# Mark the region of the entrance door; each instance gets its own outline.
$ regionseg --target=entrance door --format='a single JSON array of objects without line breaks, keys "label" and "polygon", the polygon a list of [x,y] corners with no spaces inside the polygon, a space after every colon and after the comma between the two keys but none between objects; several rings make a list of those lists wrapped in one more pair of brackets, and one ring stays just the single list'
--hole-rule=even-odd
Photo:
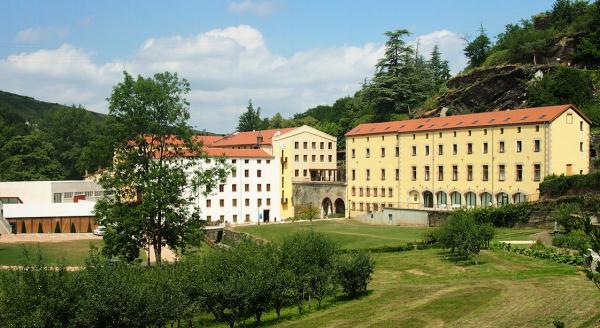
[{"label": "entrance door", "polygon": [[566,167],[566,176],[571,176],[572,174],[572,164],[567,164]]},{"label": "entrance door", "polygon": [[263,222],[269,222],[269,218],[270,210],[263,210]]}]

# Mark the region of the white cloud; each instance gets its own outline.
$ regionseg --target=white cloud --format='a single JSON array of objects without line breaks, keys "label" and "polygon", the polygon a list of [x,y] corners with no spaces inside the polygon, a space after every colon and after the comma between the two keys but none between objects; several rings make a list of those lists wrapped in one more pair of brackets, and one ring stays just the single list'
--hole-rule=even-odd
[{"label": "white cloud", "polygon": [[57,37],[60,38],[64,38],[68,32],[68,28],[46,27],[36,27],[34,28],[29,28],[19,31],[15,37],[15,41],[22,43],[31,43]]},{"label": "white cloud", "polygon": [[463,53],[463,49],[465,45],[465,42],[462,35],[461,35],[445,29],[432,32],[428,34],[417,36],[415,40],[410,43],[415,47],[417,43],[419,47],[419,52],[423,54],[426,58],[429,58],[434,46],[438,44],[438,46],[443,58],[449,61],[450,67],[453,74],[455,74],[462,70],[467,65],[467,60]]},{"label": "white cloud", "polygon": [[229,11],[235,13],[249,13],[257,15],[268,15],[276,11],[279,7],[279,3],[274,1],[270,1],[244,0],[239,1],[233,1],[229,3],[228,8]]},{"label": "white cloud", "polygon": [[76,23],[81,27],[87,27],[91,24],[93,20],[93,16],[87,16],[82,18]]},{"label": "white cloud", "polygon": [[[362,81],[372,75],[376,61],[383,53],[383,44],[368,43],[358,46],[345,45],[336,47],[311,49],[297,52],[289,56],[281,56],[270,51],[261,33],[253,27],[243,25],[221,29],[217,29],[189,36],[175,36],[147,39],[132,57],[98,64],[94,59],[94,53],[66,44],[54,49],[46,49],[25,53],[13,54],[0,60],[0,89],[34,97],[43,100],[68,104],[81,104],[92,110],[107,112],[106,98],[110,96],[112,86],[122,80],[121,71],[126,70],[133,74],[149,75],[167,70],[176,72],[190,81],[192,89],[190,95],[192,124],[199,128],[217,132],[230,132],[235,128],[239,114],[243,112],[250,97],[256,105],[263,107],[263,116],[270,116],[277,112],[289,116],[320,104],[330,104],[340,97],[351,95],[360,88]],[[464,61],[455,62],[452,56],[461,53],[457,42],[458,36],[450,31],[438,31],[419,37],[419,43],[422,51],[430,51],[434,44],[438,44],[445,57],[450,59],[451,66],[460,68]]]}]

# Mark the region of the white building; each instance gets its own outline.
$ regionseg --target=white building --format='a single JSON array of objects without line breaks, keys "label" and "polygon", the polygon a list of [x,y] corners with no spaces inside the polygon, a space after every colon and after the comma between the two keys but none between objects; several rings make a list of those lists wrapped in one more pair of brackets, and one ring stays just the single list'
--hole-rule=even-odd
[{"label": "white building", "polygon": [[74,198],[81,200],[96,200],[102,196],[103,192],[101,186],[92,181],[75,180],[69,181],[26,181],[0,182],[0,202],[7,204],[17,203],[32,204],[61,203],[69,203],[73,202]]},{"label": "white building", "polygon": [[227,181],[219,186],[210,196],[205,197],[199,193],[195,205],[201,209],[201,219],[214,223],[219,222],[234,224],[251,223],[270,221],[271,222],[281,220],[280,209],[280,165],[270,154],[260,149],[241,149],[207,148],[205,150],[211,158],[202,164],[205,168],[214,165],[216,156],[224,156],[226,160],[233,168],[232,174],[228,176]]}]

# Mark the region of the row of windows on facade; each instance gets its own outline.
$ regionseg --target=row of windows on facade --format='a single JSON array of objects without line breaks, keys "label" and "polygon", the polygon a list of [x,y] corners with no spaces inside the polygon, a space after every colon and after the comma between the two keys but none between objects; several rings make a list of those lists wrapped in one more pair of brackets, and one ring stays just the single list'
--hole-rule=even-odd
[{"label": "row of windows on facade", "polygon": [[[251,160],[247,159],[244,159],[244,164],[248,164],[252,161]],[[231,163],[234,164],[238,163],[237,162],[237,159],[231,159]],[[209,158],[208,158],[204,161],[207,163],[211,163],[212,160]],[[261,159],[257,159],[256,162],[257,164],[261,164],[262,162],[262,160]],[[266,164],[270,164],[271,160],[267,159],[266,161],[265,159]],[[221,161],[222,163],[222,160],[218,160]]]},{"label": "row of windows on facade", "polygon": [[[234,167],[231,172],[231,176],[232,178],[236,178],[237,176],[237,171]],[[249,176],[250,178],[250,171],[249,169],[245,169],[244,172],[244,177],[248,178]],[[260,178],[261,176],[262,178],[262,170],[258,169],[260,170],[256,170],[256,177]]]},{"label": "row of windows on facade", "polygon": [[[522,164],[515,164],[515,181],[523,181],[524,177],[524,169]],[[541,177],[541,164],[533,164],[533,181],[540,181]],[[481,181],[489,181],[490,175],[489,165],[482,165],[481,170]],[[498,177],[499,181],[506,181],[506,165],[500,164],[498,167]],[[466,165],[466,177],[467,181],[473,181],[474,177],[474,172],[473,165]],[[445,171],[445,166],[441,165],[438,166],[437,177],[437,181],[444,181]],[[452,165],[452,181],[458,181],[459,177],[459,172],[458,165]],[[430,166],[426,165],[424,168],[424,180],[428,182],[431,178]],[[411,166],[411,180],[416,181],[418,177],[417,168],[416,166]],[[381,168],[380,178],[382,181],[386,181],[386,170]],[[371,180],[371,170],[367,168],[365,172],[367,181]],[[395,168],[395,180],[400,181],[400,170]],[[356,181],[356,170],[352,169],[351,174],[352,181]]]},{"label": "row of windows on facade", "polygon": [[[440,191],[435,194],[437,208],[444,208],[449,205],[454,208],[460,207],[463,205],[462,196],[459,192],[454,192],[450,193],[450,205],[448,202],[448,195],[445,191]],[[358,211],[364,211],[366,205],[367,212],[372,210],[370,209],[377,211],[380,205],[382,210],[386,207],[386,203],[377,203],[359,202]],[[478,206],[477,195],[473,192],[466,192],[464,198],[466,207],[472,208]],[[480,194],[479,206],[486,207],[493,205],[493,199],[492,193],[484,192]],[[501,192],[496,195],[496,205],[505,205],[510,203],[510,198],[508,194],[504,192]],[[512,197],[512,202],[516,204],[529,201],[527,195],[521,192],[517,192]],[[415,191],[411,193],[413,203],[418,202],[418,193]],[[433,194],[429,192],[431,198],[429,204],[423,204],[423,207],[433,207]],[[351,202],[351,210],[357,210],[356,202]],[[393,203],[387,203],[387,207],[390,208],[394,206]],[[396,204],[400,207],[400,204]]]},{"label": "row of windows on facade", "polygon": [[74,196],[78,196],[85,195],[86,198],[96,197],[100,197],[104,194],[103,191],[87,191],[83,192],[74,192],[54,193],[53,196],[53,202],[56,203],[61,203],[63,199],[70,199],[74,197]]},{"label": "row of windows on facade", "polygon": [[[393,197],[393,188],[387,188],[387,196],[386,193],[386,188],[384,187],[379,188],[375,187],[371,188],[370,187],[362,188],[364,187],[358,187],[359,193],[357,194],[361,197],[365,195],[364,190],[366,190],[366,195],[367,197],[371,197],[371,193],[373,197]],[[351,192],[352,196],[356,196],[356,190],[357,188],[353,186],[351,189]]]},{"label": "row of windows on facade", "polygon": [[[533,141],[533,146],[532,150],[535,152],[541,152],[541,141],[537,139]],[[515,152],[519,153],[523,151],[523,145],[521,140],[517,140],[515,147]],[[506,148],[504,141],[499,141],[498,148],[498,153],[505,153]],[[489,154],[489,146],[488,142],[482,142],[482,154]],[[466,154],[473,154],[474,150],[473,143],[467,143]],[[458,155],[459,150],[458,144],[452,144],[452,155]],[[444,144],[438,144],[438,155],[444,155]],[[424,156],[430,156],[430,145],[424,145]],[[381,146],[380,153],[380,157],[385,158],[386,156],[386,148]],[[371,155],[370,148],[365,148],[365,157],[369,158]],[[411,155],[416,156],[417,154],[417,146],[413,145]],[[400,149],[397,145],[395,148],[395,156],[400,157]],[[356,158],[356,149],[351,149],[351,157]],[[579,147],[582,153],[584,150],[584,145],[581,141]]]},{"label": "row of windows on facade", "polygon": [[[220,184],[219,187],[219,192],[225,192],[226,187],[224,184]],[[261,192],[262,190],[262,184],[258,184],[257,183],[255,192]],[[250,192],[250,184],[244,184],[244,191],[246,192]],[[232,184],[231,187],[231,192],[237,192],[237,184]],[[266,184],[266,191],[269,192],[271,191],[271,184]]]},{"label": "row of windows on facade", "polygon": [[[294,141],[294,148],[296,149],[300,149],[300,144],[297,140],[295,143]],[[311,142],[311,149],[317,149],[317,142]],[[324,142],[319,142],[319,149],[325,149],[324,146]],[[308,142],[303,142],[303,149],[308,149]],[[332,142],[328,142],[328,149],[332,149],[333,144]]]},{"label": "row of windows on facade", "polygon": [[[317,162],[316,155],[312,155],[311,158],[311,162]],[[308,155],[303,155],[303,162],[307,162],[308,160]],[[299,162],[299,155],[295,155],[294,157],[294,161],[297,162]],[[328,155],[328,162],[332,162],[333,157],[331,156],[333,155]],[[324,162],[324,155],[320,155],[320,162]]]},{"label": "row of windows on facade", "polygon": [[[234,198],[234,199],[231,200],[231,206],[235,207],[238,206],[238,200]],[[206,202],[206,206],[207,208],[211,208],[212,204],[212,200],[207,198]],[[251,202],[249,198],[245,198],[247,199],[244,199],[244,206],[245,206],[249,207]],[[219,207],[225,207],[225,199],[219,199]],[[263,205],[263,199],[258,197],[257,202],[257,206],[259,207]],[[266,206],[270,206],[271,204],[271,198],[266,198]]]},{"label": "row of windows on facade", "polygon": [[[233,224],[238,222],[238,215],[234,214],[232,217]],[[245,214],[245,222],[250,222],[250,214]],[[219,217],[219,221],[222,222],[226,221],[225,220],[225,216],[224,215],[220,215]],[[208,222],[212,222],[212,216],[209,215],[205,217]]]},{"label": "row of windows on facade", "polygon": [[[573,114],[569,113],[566,117],[566,124],[573,124]],[[581,119],[579,122],[579,129],[582,133],[584,130],[584,123]],[[517,126],[516,131],[517,133],[521,133],[523,127]],[[535,125],[535,132],[541,131],[539,125]],[[488,134],[488,128],[483,129],[483,134],[486,135]],[[444,133],[439,131],[438,137],[443,138]],[[499,129],[500,134],[504,134],[504,127]],[[472,136],[472,130],[467,130],[468,136]],[[452,131],[453,137],[457,137],[457,131]],[[429,133],[425,133],[425,139],[429,139]],[[416,141],[416,134],[412,134],[412,139]],[[367,135],[366,139],[367,143],[371,138]],[[395,136],[396,140],[400,139],[397,133]],[[381,135],[381,140],[385,140],[385,136]],[[352,142],[354,142],[356,138],[352,138]],[[419,128],[424,126],[422,124]]]}]

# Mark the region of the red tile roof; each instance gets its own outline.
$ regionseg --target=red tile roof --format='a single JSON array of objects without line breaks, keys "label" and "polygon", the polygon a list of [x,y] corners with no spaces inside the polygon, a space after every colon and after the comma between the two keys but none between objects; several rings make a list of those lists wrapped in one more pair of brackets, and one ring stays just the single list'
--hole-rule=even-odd
[{"label": "red tile roof", "polygon": [[589,121],[575,106],[568,104],[562,105],[530,108],[469,114],[457,115],[442,117],[426,118],[398,121],[360,124],[345,134],[348,136],[354,136],[378,134],[414,132],[444,130],[464,128],[506,125],[542,123],[552,121],[571,107],[576,111],[587,121]]},{"label": "red tile roof", "polygon": [[[206,155],[210,157],[218,157],[220,156],[232,158],[273,158],[273,156],[263,150],[259,149],[245,149],[225,148],[203,147],[202,152]],[[187,157],[198,156],[198,151],[183,150],[182,152],[177,153],[173,151],[167,151],[164,156],[169,157],[180,156]],[[154,158],[159,158],[159,152],[154,152]]]},{"label": "red tile roof", "polygon": [[211,146],[216,147],[232,146],[245,145],[256,145],[258,136],[261,135],[263,139],[261,144],[272,144],[272,139],[277,132],[281,132],[279,133],[282,134],[289,132],[296,128],[283,128],[279,129],[275,129],[263,130],[244,132],[236,132],[230,135],[225,136],[220,139],[213,142]]},{"label": "red tile roof", "polygon": [[209,146],[216,141],[224,137],[222,136],[208,136],[196,135],[192,137],[192,140],[195,142],[202,142],[203,146]]}]

